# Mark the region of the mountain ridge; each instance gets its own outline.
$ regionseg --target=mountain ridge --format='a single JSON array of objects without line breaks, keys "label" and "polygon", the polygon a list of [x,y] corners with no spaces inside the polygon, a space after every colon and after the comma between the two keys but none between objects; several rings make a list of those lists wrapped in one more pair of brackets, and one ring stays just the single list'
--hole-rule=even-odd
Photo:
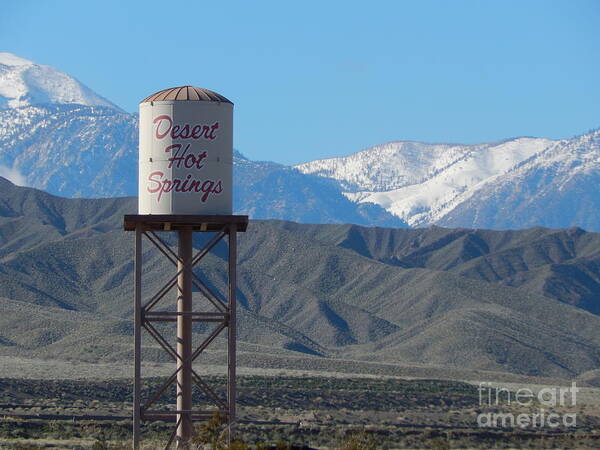
[{"label": "mountain ridge", "polygon": [[[579,226],[591,231],[600,231],[600,204],[595,194],[600,183],[600,146],[597,129],[570,139],[554,140],[543,138],[521,137],[474,144],[428,143],[413,141],[395,141],[359,151],[348,156],[312,161],[291,167],[269,162],[250,161],[238,152],[234,159],[234,208],[236,212],[263,219],[285,219],[309,223],[349,223],[389,227],[420,227],[434,225],[471,228],[516,229],[538,225],[556,228]],[[20,184],[29,185],[59,195],[73,197],[111,197],[137,194],[137,117],[99,101],[99,105],[74,104],[74,98],[57,95],[54,104],[0,103],[0,174]],[[0,62],[4,75],[0,75],[0,93],[12,89],[11,99],[21,99],[19,89],[15,90],[13,77],[19,80],[23,69],[38,65],[5,53]],[[569,153],[569,157],[560,158],[561,152]]]},{"label": "mountain ridge", "polygon": [[[600,284],[588,285],[588,302],[572,302],[572,297],[580,294],[579,287],[563,284],[572,274],[538,272],[562,264],[585,264],[589,273],[600,279],[600,235],[577,229],[553,230],[541,228],[514,231],[456,230],[438,227],[411,229],[364,227],[352,224],[336,225],[301,224],[287,221],[251,221],[247,232],[240,234],[238,263],[240,353],[269,367],[284,357],[311,355],[326,365],[340,360],[405,364],[420,364],[571,378],[600,367],[600,318],[598,304]],[[123,214],[136,212],[135,198],[97,199],[66,199],[0,180],[0,282],[1,298],[0,355],[65,359],[64,346],[79,342],[69,357],[83,361],[125,361],[131,354],[131,301],[133,237],[122,231]],[[219,244],[198,269],[197,275],[219,291],[227,288],[224,244]],[[146,296],[151,294],[172,275],[159,252],[144,244]],[[508,286],[506,279],[538,270],[532,277],[543,282]],[[221,363],[224,342],[218,340],[215,351],[207,355],[206,363]],[[145,339],[144,348],[151,360],[162,361],[156,345]],[[71,317],[63,326],[54,319],[62,309]],[[562,288],[546,293],[543,286],[553,279]],[[193,243],[198,249],[207,237],[200,233]],[[7,318],[30,316],[17,324]],[[195,340],[209,329],[196,328]],[[175,238],[167,233],[163,238],[172,246]],[[204,300],[195,292],[195,303]],[[489,273],[479,268],[492,267]],[[175,301],[168,295],[164,302]]]},{"label": "mountain ridge", "polygon": [[123,110],[108,100],[100,96],[71,76],[50,66],[40,65],[28,60],[3,51],[0,55],[0,106],[17,107],[51,104],[78,104],[90,106],[105,106],[123,112]]}]

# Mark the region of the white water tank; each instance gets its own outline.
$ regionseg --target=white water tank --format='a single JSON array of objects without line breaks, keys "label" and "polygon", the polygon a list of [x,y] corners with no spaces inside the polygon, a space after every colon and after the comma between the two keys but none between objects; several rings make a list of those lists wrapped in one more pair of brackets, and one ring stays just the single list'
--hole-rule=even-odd
[{"label": "white water tank", "polygon": [[197,87],[184,86],[164,90],[149,96],[140,103],[139,132],[139,214],[204,215],[232,215],[233,119],[233,103],[217,93]]}]

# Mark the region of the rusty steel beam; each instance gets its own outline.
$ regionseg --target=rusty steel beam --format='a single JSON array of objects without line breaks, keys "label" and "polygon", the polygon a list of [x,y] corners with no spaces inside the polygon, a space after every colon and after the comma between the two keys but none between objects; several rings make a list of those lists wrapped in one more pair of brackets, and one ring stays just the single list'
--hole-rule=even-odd
[{"label": "rusty steel beam", "polygon": [[181,423],[181,419],[180,417],[177,421],[174,429],[170,436],[170,437],[166,445],[165,449],[169,449],[175,437]]},{"label": "rusty steel beam", "polygon": [[172,383],[176,380],[179,369],[177,369],[163,385],[159,389],[142,407],[142,412],[147,411],[150,406],[168,389]]},{"label": "rusty steel beam", "polygon": [[141,405],[141,336],[142,314],[141,286],[142,264],[142,233],[143,231],[142,224],[137,223],[135,229],[135,259],[134,264],[135,268],[134,281],[134,380],[133,403],[133,449],[138,450],[140,445]]},{"label": "rusty steel beam", "polygon": [[229,226],[228,234],[229,234],[228,270],[229,274],[228,299],[229,318],[228,331],[228,378],[227,393],[229,416],[229,439],[233,433],[231,427],[235,421],[236,413],[236,309],[237,305],[236,298],[236,269],[237,263],[236,259],[237,251],[237,225],[234,223]]},{"label": "rusty steel beam", "polygon": [[177,316],[177,354],[179,358],[176,368],[180,369],[177,374],[177,410],[182,411],[177,415],[179,424],[177,428],[176,440],[178,448],[188,449],[190,444],[193,432],[191,415],[192,403],[192,319],[189,313],[193,311],[192,298],[192,229],[179,231],[178,262],[179,277],[177,283],[177,313],[184,313]]},{"label": "rusty steel beam", "polygon": [[144,305],[143,309],[146,313],[146,311],[150,311],[158,302],[161,299],[174,287],[177,285],[177,280],[181,272],[177,272],[149,301]]},{"label": "rusty steel beam", "polygon": [[178,255],[157,235],[152,231],[148,231],[144,233],[146,236],[157,248],[165,257],[175,265],[177,265]]},{"label": "rusty steel beam", "polygon": [[194,257],[192,262],[192,266],[195,266],[205,255],[209,253],[212,248],[226,235],[226,231],[221,231],[213,237],[205,246],[204,248],[197,253]]},{"label": "rusty steel beam", "polygon": [[212,292],[212,290],[193,273],[192,274],[193,279],[192,282],[204,296],[206,298],[221,312],[227,312],[227,307],[223,303],[218,297],[217,295]]},{"label": "rusty steel beam", "polygon": [[194,352],[192,356],[192,360],[195,360],[204,350],[220,333],[227,325],[226,323],[222,323],[217,327],[213,331],[203,342]]}]

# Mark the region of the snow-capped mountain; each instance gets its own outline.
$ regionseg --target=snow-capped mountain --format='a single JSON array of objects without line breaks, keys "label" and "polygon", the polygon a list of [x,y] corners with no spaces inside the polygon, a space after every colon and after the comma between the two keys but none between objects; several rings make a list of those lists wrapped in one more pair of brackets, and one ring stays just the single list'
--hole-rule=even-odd
[{"label": "snow-capped mountain", "polygon": [[70,104],[62,105],[50,105],[0,109],[0,174],[16,183],[46,190],[51,193],[69,197],[103,197],[135,195],[138,186],[136,177],[138,137],[136,116],[107,107]]},{"label": "snow-capped mountain", "polygon": [[[539,225],[557,228],[579,226],[591,231],[600,231],[600,198],[597,194],[600,182],[598,130],[577,138],[557,141],[541,138],[518,138],[473,145],[395,142],[370,148],[349,156],[314,161],[290,167],[268,162],[251,161],[238,154],[234,158],[234,207],[237,212],[250,214],[254,218],[274,218],[316,223],[353,223],[393,227],[439,225],[458,227],[519,228]],[[18,184],[31,186],[66,197],[102,197],[137,195],[137,116],[126,113],[64,73],[6,53],[0,53],[0,175]]]},{"label": "snow-capped mountain", "polygon": [[35,64],[34,62],[21,58],[10,53],[0,53],[0,107],[19,107],[35,105],[56,104],[78,104],[90,106],[103,106],[120,110],[117,106],[100,96],[71,76],[48,66]]},{"label": "snow-capped mountain", "polygon": [[389,191],[411,185],[422,183],[447,167],[464,157],[470,150],[469,146],[442,144],[428,144],[417,142],[392,142],[364,150],[349,156],[312,161],[295,166],[303,173],[310,173],[339,180],[346,191],[354,193],[370,191],[375,192]]},{"label": "snow-capped mountain", "polygon": [[[517,138],[495,143],[469,145],[429,144],[410,142],[396,142],[371,148],[346,157],[314,161],[295,166],[301,171],[339,180],[346,196],[353,201],[375,203],[414,226],[437,224],[452,226],[496,228],[518,228],[535,225],[562,227],[585,224],[590,229],[600,229],[598,219],[588,220],[590,216],[596,216],[595,210],[573,211],[574,206],[582,202],[581,192],[590,193],[587,203],[590,208],[599,186],[600,172],[596,132],[568,140],[555,141],[541,138]],[[552,208],[551,199],[570,197],[570,208]],[[519,217],[517,204],[523,205]],[[528,182],[529,190],[523,186],[524,180]]]},{"label": "snow-capped mountain", "polygon": [[[70,77],[50,67],[43,67],[9,54],[0,54],[0,91],[5,101],[0,104],[0,176],[20,185],[32,186],[59,195],[69,197],[105,197],[137,195],[138,135],[138,118],[119,109]],[[302,173],[292,168],[273,163],[250,161],[237,152],[234,159],[235,181],[234,207],[236,212],[249,214],[256,219],[274,218],[317,223],[351,223],[397,227],[407,227],[406,223],[377,205],[353,203],[341,193],[337,181]],[[32,73],[41,77],[32,84]],[[41,93],[39,86],[50,88]]]},{"label": "snow-capped mountain", "polygon": [[480,228],[510,229],[541,225],[551,228],[561,228],[569,226],[577,226],[587,230],[600,231],[600,130],[596,130],[579,137],[554,143],[489,182],[485,183],[471,196],[461,199],[454,206],[438,216],[436,223],[445,226],[468,226]]},{"label": "snow-capped mountain", "polygon": [[[137,116],[120,112],[111,108],[59,104],[0,109],[0,175],[17,184],[39,188],[51,193],[68,197],[108,197],[137,195],[138,133]],[[358,204],[347,199],[342,193],[336,181],[302,173],[292,168],[273,163],[250,161],[237,152],[234,158],[235,183],[234,188],[234,207],[236,212],[250,215],[256,219],[276,218],[311,223],[350,223],[396,227],[407,227],[406,223],[375,204]]]}]

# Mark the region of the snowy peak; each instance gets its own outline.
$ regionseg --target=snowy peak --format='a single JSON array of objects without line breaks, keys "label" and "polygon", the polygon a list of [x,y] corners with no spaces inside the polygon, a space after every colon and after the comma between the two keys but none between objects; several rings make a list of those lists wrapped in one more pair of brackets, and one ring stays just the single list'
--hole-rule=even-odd
[{"label": "snowy peak", "polygon": [[444,211],[438,217],[436,223],[443,226],[464,226],[468,223],[471,227],[504,229],[520,227],[541,226],[552,228],[561,228],[573,226],[595,231],[600,230],[600,197],[597,192],[600,185],[600,129],[572,139],[556,142],[543,151],[536,154],[519,164],[515,168],[496,178],[493,183],[487,183],[473,195],[456,204],[454,208]]},{"label": "snowy peak", "polygon": [[[481,144],[436,144],[408,141],[398,141],[372,147],[348,156],[313,161],[291,167],[268,162],[251,161],[237,153],[235,158],[236,182],[235,210],[257,218],[274,218],[313,223],[355,223],[380,226],[439,226],[504,229],[538,226],[558,228],[576,226],[600,232],[600,129],[572,139],[556,140],[523,137]],[[0,53],[0,175],[18,184],[40,188],[59,195],[92,197],[137,194],[137,175],[138,117],[126,113],[67,74],[9,53]]]},{"label": "snowy peak", "polygon": [[11,66],[34,65],[33,62],[10,53],[4,52],[0,52],[0,64]]},{"label": "snowy peak", "polygon": [[49,66],[40,65],[7,52],[0,54],[0,108],[15,108],[27,106],[49,104],[79,104],[89,106],[105,106],[121,111],[119,107],[97,94],[74,78],[67,74]]},{"label": "snowy peak", "polygon": [[451,144],[431,144],[415,142],[395,142],[371,148],[346,157],[314,161],[295,167],[302,172],[336,179],[340,182],[350,200],[361,203],[375,203],[414,226],[424,225],[433,223],[459,203],[472,196],[485,185],[535,155],[554,145],[555,141],[538,138],[517,138],[499,142],[469,145]]},{"label": "snowy peak", "polygon": [[375,191],[389,191],[409,185],[422,183],[434,174],[463,157],[470,150],[469,146],[445,144],[430,144],[407,141],[397,141],[373,147],[348,156],[313,161],[298,165],[297,169],[304,173],[309,173],[336,179],[341,182],[345,189],[350,192]]}]

